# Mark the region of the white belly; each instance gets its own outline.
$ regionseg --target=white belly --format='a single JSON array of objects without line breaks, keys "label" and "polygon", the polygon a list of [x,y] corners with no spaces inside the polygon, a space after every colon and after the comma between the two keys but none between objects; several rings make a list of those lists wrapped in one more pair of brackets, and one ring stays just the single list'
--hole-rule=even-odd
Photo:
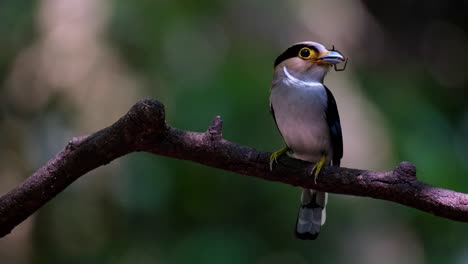
[{"label": "white belly", "polygon": [[329,128],[326,120],[325,111],[327,103],[327,96],[325,88],[321,85],[313,86],[291,86],[279,81],[272,89],[270,100],[273,107],[277,124],[283,138],[288,147],[293,151],[292,157],[313,162],[319,161],[323,153],[327,155],[327,160],[331,160],[333,154],[331,146]]}]

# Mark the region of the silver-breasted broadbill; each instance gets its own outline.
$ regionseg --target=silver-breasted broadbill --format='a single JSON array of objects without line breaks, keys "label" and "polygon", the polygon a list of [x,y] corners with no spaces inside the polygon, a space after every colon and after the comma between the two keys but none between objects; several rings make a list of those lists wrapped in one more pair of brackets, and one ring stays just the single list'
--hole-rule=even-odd
[{"label": "silver-breasted broadbill", "polygon": [[[284,153],[294,158],[315,163],[311,176],[316,178],[324,165],[339,166],[343,154],[343,145],[341,125],[336,102],[331,92],[324,84],[324,78],[332,67],[339,63],[345,62],[344,56],[335,49],[329,50],[319,43],[307,41],[294,44],[277,57],[274,63],[274,74],[271,88],[270,101],[270,111],[287,147],[273,153],[270,158],[270,168],[273,169],[276,159]],[[326,215],[327,193],[308,189],[303,189],[300,208],[298,213],[295,232],[297,237],[301,239],[314,239],[318,236],[321,226],[325,223]]]}]

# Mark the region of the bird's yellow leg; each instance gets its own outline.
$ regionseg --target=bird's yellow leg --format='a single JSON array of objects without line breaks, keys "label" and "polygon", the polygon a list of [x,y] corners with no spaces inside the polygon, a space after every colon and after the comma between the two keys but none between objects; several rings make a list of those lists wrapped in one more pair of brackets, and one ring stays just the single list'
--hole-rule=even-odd
[{"label": "bird's yellow leg", "polygon": [[314,165],[312,169],[312,173],[314,176],[314,181],[315,185],[317,183],[316,181],[317,177],[322,169],[326,162],[326,154],[322,154],[321,159]]},{"label": "bird's yellow leg", "polygon": [[272,153],[270,156],[270,168],[271,172],[273,168],[273,163],[277,163],[277,158],[284,154],[288,151],[288,147],[285,147],[281,149]]}]

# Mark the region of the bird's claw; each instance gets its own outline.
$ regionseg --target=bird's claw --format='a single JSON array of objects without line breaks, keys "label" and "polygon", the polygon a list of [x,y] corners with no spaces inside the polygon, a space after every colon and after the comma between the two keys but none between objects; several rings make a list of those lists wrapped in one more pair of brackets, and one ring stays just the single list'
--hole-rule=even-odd
[{"label": "bird's claw", "polygon": [[317,177],[320,173],[322,169],[326,162],[326,156],[324,155],[322,155],[321,159],[313,166],[311,174],[315,175],[314,176],[314,184],[317,184]]},{"label": "bird's claw", "polygon": [[272,153],[270,156],[270,160],[269,164],[270,170],[271,172],[273,169],[273,164],[276,163],[277,163],[277,159],[282,155],[286,153],[289,150],[287,149],[289,148],[285,147],[281,149]]}]

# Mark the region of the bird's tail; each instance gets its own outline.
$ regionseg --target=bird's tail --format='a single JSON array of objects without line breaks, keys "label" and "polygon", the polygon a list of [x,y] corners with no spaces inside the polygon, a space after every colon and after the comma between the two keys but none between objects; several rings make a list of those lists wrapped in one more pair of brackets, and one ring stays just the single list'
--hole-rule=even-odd
[{"label": "bird's tail", "polygon": [[326,192],[321,192],[310,189],[303,189],[301,200],[301,206],[297,218],[295,234],[300,239],[306,239],[311,240],[316,239],[320,231],[321,226],[325,223],[326,217],[326,210],[325,208],[327,203],[328,195]]}]

